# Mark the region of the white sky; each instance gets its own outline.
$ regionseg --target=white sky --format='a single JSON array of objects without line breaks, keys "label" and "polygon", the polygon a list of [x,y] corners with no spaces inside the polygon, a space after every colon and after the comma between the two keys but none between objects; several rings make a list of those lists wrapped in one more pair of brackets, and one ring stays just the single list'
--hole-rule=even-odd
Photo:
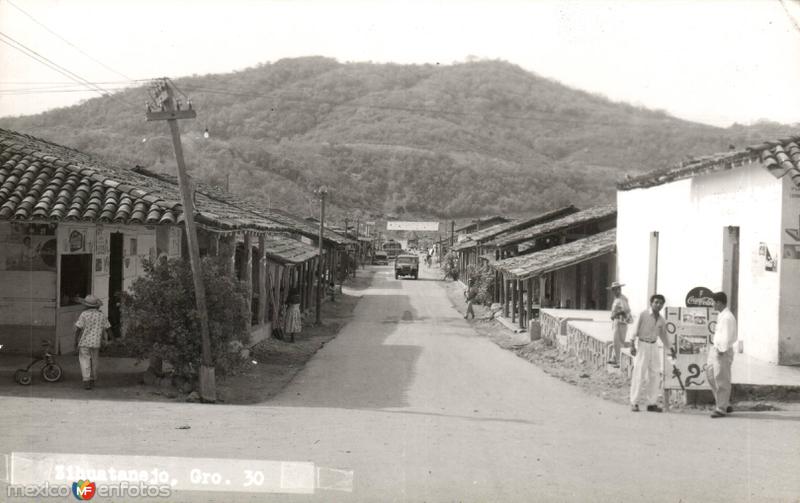
[{"label": "white sky", "polygon": [[[604,95],[612,99],[664,110],[681,118],[723,126],[766,119],[787,123],[800,122],[800,34],[779,0],[605,1],[472,1],[384,2],[380,1],[106,0],[10,0],[46,26],[105,65],[134,79],[226,72],[288,57],[320,55],[347,61],[448,64],[465,60],[468,55],[505,60],[571,86]],[[0,0],[0,31],[93,83],[118,81],[123,78],[92,61],[21,13],[5,0]],[[0,43],[0,89],[27,88],[68,79]],[[91,97],[94,93],[54,92],[21,95],[0,91],[0,116],[36,113]],[[800,0],[784,0],[787,9],[800,25]]]}]

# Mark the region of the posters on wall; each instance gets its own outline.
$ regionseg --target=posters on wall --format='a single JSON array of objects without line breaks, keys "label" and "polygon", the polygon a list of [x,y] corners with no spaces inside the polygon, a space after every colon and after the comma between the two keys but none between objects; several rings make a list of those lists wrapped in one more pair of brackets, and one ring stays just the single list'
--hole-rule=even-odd
[{"label": "posters on wall", "polygon": [[782,255],[785,260],[800,260],[800,188],[788,183],[789,187],[788,192],[784,192],[784,221],[786,225],[783,230],[783,253]]},{"label": "posters on wall", "polygon": [[59,228],[60,253],[63,255],[84,254],[91,254],[94,250],[95,231],[93,227],[91,229],[87,227],[73,227],[65,225]]},{"label": "posters on wall", "polygon": [[670,357],[670,348],[665,348],[664,354],[665,358],[664,367],[664,389],[695,390],[710,389],[706,378],[705,369],[709,342],[712,338],[716,326],[717,312],[711,308],[705,307],[666,307],[665,312],[666,330],[672,344],[671,348],[676,356],[674,360]]},{"label": "posters on wall", "polygon": [[56,224],[33,224],[12,222],[0,226],[0,270],[15,271],[56,271]]}]

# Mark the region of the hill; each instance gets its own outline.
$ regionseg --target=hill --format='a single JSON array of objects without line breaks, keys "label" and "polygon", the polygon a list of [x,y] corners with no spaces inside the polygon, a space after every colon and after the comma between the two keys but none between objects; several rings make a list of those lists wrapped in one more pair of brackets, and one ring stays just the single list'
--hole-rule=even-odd
[{"label": "hill", "polygon": [[[391,214],[406,218],[450,218],[539,211],[571,203],[581,208],[614,200],[614,183],[624,175],[669,166],[689,157],[737,148],[794,132],[789,126],[765,123],[752,127],[736,126],[725,129],[684,121],[660,112],[636,107],[567,87],[502,61],[473,62],[448,66],[342,63],[327,58],[311,57],[284,60],[237,72],[175,79],[176,84],[192,101],[199,118],[181,122],[187,164],[193,176],[222,187],[229,183],[231,192],[304,215],[316,213],[311,191],[324,184],[330,188],[334,214],[358,208],[377,216]],[[165,124],[144,122],[145,88],[137,88],[32,116],[0,119],[0,127],[17,130],[80,149],[119,165],[140,165],[155,171],[174,172],[172,149]]]}]

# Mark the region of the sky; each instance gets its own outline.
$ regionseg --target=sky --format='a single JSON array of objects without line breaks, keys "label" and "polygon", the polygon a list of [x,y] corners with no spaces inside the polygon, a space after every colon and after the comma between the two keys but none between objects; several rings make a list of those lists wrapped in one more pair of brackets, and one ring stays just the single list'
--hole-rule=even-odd
[{"label": "sky", "polygon": [[76,103],[99,94],[86,89],[6,44],[20,43],[75,75],[110,91],[145,79],[230,72],[285,58],[318,55],[349,61],[455,64],[473,58],[506,60],[536,74],[612,99],[667,112],[684,119],[720,126],[764,120],[800,124],[800,0],[582,1],[514,1],[508,0],[428,1],[196,0],[0,0],[0,116],[25,115]]}]

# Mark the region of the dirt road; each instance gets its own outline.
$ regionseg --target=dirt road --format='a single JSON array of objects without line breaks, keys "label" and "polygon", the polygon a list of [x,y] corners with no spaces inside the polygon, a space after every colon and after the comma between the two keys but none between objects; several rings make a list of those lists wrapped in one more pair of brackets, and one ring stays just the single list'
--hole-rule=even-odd
[{"label": "dirt road", "polygon": [[171,500],[194,501],[796,501],[800,492],[800,416],[795,412],[744,412],[718,421],[699,415],[632,413],[624,406],[601,400],[544,374],[538,368],[478,336],[452,307],[439,282],[428,272],[418,280],[395,280],[388,267],[378,267],[370,285],[355,292],[362,296],[352,321],[314,357],[283,392],[264,405],[244,406],[7,398],[0,399],[0,451],[50,452],[313,462],[316,466],[352,472],[352,485],[317,490],[311,496],[264,493],[181,492]]}]

